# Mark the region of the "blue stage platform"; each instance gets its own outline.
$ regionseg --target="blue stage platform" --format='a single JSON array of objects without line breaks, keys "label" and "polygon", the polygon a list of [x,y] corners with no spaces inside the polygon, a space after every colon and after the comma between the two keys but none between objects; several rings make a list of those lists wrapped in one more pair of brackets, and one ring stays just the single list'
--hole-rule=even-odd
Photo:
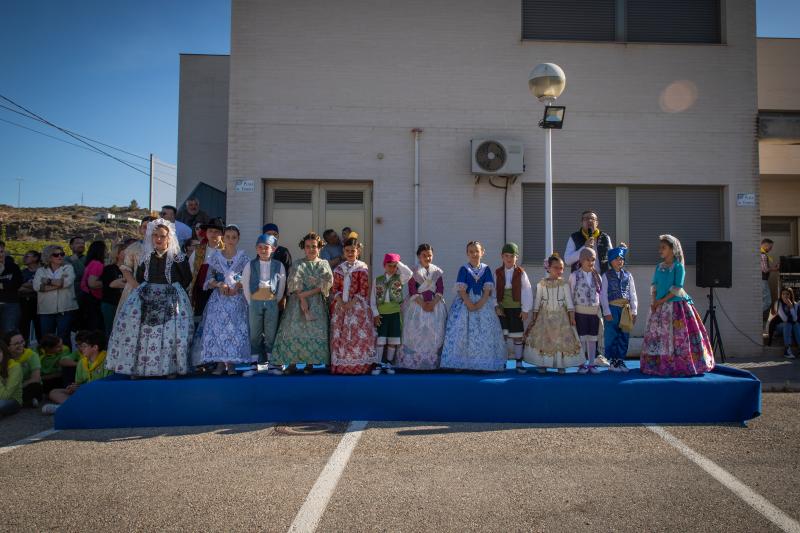
[{"label": "blue stage platform", "polygon": [[761,383],[752,373],[719,365],[713,373],[691,378],[661,378],[642,375],[636,367],[626,374],[603,371],[598,375],[556,374],[553,370],[542,376],[531,368],[527,374],[519,374],[512,370],[496,374],[435,372],[431,373],[398,373],[392,376],[332,376],[322,372],[312,375],[233,377],[189,377],[174,379],[142,379],[133,381],[124,376],[115,376],[85,385],[56,412],[55,427],[61,429],[218,425],[253,423],[349,420],[396,421],[547,423],[565,424],[712,423],[743,422],[758,416],[761,408]]}]

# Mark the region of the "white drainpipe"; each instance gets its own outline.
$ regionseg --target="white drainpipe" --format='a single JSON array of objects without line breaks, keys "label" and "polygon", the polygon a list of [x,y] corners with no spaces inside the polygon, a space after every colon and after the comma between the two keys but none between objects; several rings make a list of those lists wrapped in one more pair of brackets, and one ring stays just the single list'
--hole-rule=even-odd
[{"label": "white drainpipe", "polygon": [[411,130],[414,135],[414,239],[412,247],[412,252],[416,250],[416,248],[419,244],[419,199],[420,175],[419,139],[423,131],[421,128],[415,128]]}]

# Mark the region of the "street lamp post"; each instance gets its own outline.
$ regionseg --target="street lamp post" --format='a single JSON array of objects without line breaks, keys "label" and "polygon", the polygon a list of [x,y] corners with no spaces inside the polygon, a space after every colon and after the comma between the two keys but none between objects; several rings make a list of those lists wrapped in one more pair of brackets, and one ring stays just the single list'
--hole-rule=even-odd
[{"label": "street lamp post", "polygon": [[[561,94],[565,87],[565,74],[559,66],[553,63],[542,63],[533,68],[529,76],[528,85],[531,92],[539,101],[545,104],[545,117],[539,125],[545,130],[545,258],[554,252],[553,238],[552,187],[552,128],[560,128],[560,121],[557,125],[549,122],[547,110]],[[560,116],[563,121],[563,109]]]}]

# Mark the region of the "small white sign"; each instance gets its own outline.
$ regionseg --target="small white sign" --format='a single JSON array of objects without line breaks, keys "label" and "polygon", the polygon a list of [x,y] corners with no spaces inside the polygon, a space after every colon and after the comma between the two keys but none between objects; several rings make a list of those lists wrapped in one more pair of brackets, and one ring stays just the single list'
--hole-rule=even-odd
[{"label": "small white sign", "polygon": [[737,207],[754,207],[756,204],[756,197],[755,193],[737,193]]},{"label": "small white sign", "polygon": [[255,180],[251,179],[237,179],[235,182],[235,192],[255,192]]}]

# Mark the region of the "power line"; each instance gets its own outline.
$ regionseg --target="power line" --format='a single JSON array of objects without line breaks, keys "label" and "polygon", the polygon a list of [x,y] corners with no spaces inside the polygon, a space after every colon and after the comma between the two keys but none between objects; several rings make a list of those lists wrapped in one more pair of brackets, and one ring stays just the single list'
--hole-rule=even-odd
[{"label": "power line", "polygon": [[[149,157],[142,156],[125,150],[78,133],[67,129],[64,129],[72,134],[87,140],[132,156],[149,162]],[[13,112],[30,119],[46,124],[47,122],[36,117],[4,105],[0,103],[0,108]]]},{"label": "power line", "polygon": [[80,142],[87,145],[110,158],[115,160],[134,170],[143,174],[149,177],[149,173],[144,171],[121,159],[100,149],[65,129],[58,126],[47,120],[7,97],[1,94],[0,93],[0,98],[25,111],[46,124],[59,130]]},{"label": "power line", "polygon": [[[89,151],[94,153],[98,153],[96,150],[80,144],[70,142],[70,141],[54,136],[26,126],[13,121],[7,120],[0,117],[0,121],[29,131],[58,141],[69,145],[78,148]],[[135,165],[137,163],[130,163]]]}]

